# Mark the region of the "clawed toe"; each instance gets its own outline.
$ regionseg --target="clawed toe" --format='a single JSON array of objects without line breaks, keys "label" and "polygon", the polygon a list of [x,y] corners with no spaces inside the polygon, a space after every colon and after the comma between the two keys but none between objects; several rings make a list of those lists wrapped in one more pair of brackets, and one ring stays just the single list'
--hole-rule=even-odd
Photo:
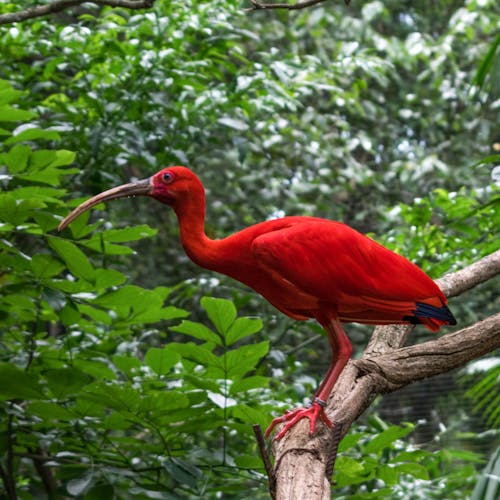
[{"label": "clawed toe", "polygon": [[273,419],[264,436],[268,437],[276,426],[282,423],[287,422],[281,431],[276,435],[275,439],[279,441],[283,438],[286,433],[299,421],[304,418],[308,418],[310,422],[310,433],[313,434],[315,429],[316,422],[319,417],[326,426],[331,428],[333,425],[331,421],[326,414],[324,410],[324,405],[322,401],[314,401],[309,408],[299,408],[295,410],[285,412],[283,416]]}]

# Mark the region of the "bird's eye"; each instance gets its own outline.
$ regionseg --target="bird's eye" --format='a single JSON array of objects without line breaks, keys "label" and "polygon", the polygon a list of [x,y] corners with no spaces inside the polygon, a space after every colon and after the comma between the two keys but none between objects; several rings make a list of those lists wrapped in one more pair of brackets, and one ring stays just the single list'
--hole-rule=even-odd
[{"label": "bird's eye", "polygon": [[166,184],[170,184],[174,179],[174,177],[172,173],[171,172],[168,172],[164,173],[162,178],[164,183]]}]

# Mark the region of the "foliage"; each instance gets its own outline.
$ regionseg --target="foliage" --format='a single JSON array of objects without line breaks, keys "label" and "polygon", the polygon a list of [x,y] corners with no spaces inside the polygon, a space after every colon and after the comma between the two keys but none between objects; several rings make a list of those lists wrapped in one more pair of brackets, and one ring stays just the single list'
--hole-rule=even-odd
[{"label": "foliage", "polygon": [[[72,173],[73,152],[39,148],[43,139],[58,140],[58,134],[34,127],[35,121],[18,126],[10,133],[14,119],[37,120],[35,115],[14,105],[23,96],[3,81],[0,88],[3,110],[4,139],[1,160],[5,168],[2,180],[9,190],[0,195],[2,225],[1,258],[3,270],[0,309],[4,329],[1,337],[0,388],[1,453],[21,495],[36,494],[44,475],[33,476],[33,470],[47,470],[61,485],[58,495],[117,496],[153,497],[157,491],[208,493],[213,486],[208,477],[228,475],[224,470],[240,462],[244,464],[237,474],[258,485],[260,477],[244,470],[256,464],[255,455],[249,452],[249,422],[265,424],[269,417],[264,404],[257,405],[253,395],[257,389],[265,393],[269,380],[259,363],[269,350],[268,342],[242,344],[242,339],[261,330],[262,324],[258,318],[238,317],[234,305],[225,299],[204,298],[201,303],[214,328],[187,319],[169,330],[191,338],[191,342],[168,342],[173,334],[154,326],[188,316],[185,310],[166,304],[172,290],[162,286],[149,290],[126,283],[126,275],[107,266],[107,259],[131,252],[123,243],[155,234],[146,225],[121,230],[100,228],[99,237],[88,236],[94,228],[81,221],[70,226],[75,242],[54,234],[65,191],[57,187],[60,177]],[[218,443],[232,442],[229,450],[223,451]],[[226,490],[232,489],[231,473],[226,479]],[[94,256],[89,259],[82,249]],[[23,476],[33,477],[26,483]]]},{"label": "foliage", "polygon": [[373,416],[365,426],[354,428],[342,441],[339,448],[340,455],[336,461],[333,479],[335,483],[335,498],[350,499],[393,498],[441,498],[445,489],[447,499],[459,499],[464,497],[464,490],[470,489],[474,481],[474,465],[483,461],[477,453],[449,449],[430,451],[417,446],[407,444],[402,440],[411,434],[416,426],[407,423],[402,426],[390,426]]},{"label": "foliage", "polygon": [[[500,420],[499,397],[498,391],[500,383],[500,363],[498,358],[491,358],[484,363],[480,361],[473,364],[463,376],[464,382],[473,380],[474,384],[467,390],[466,395],[471,399],[474,404],[474,411],[479,412],[492,429],[498,429],[500,425]],[[486,368],[482,365],[486,365]]]},{"label": "foliage", "polygon": [[498,448],[492,455],[490,460],[483,472],[471,496],[471,500],[493,500],[498,497],[499,484],[498,477],[500,477],[500,451]]},{"label": "foliage", "polygon": [[[269,422],[271,406],[295,405],[310,393],[327,364],[323,339],[316,325],[292,324],[232,281],[211,276],[189,264],[176,241],[176,228],[170,215],[152,203],[131,200],[105,207],[107,222],[82,216],[61,236],[54,232],[61,215],[68,213],[62,199],[75,206],[82,198],[134,176],[145,177],[164,164],[183,163],[194,166],[208,188],[208,233],[221,236],[256,221],[285,214],[311,214],[344,220],[411,258],[435,276],[460,267],[498,248],[498,190],[490,183],[498,149],[498,3],[493,0],[474,1],[333,3],[304,12],[243,14],[240,3],[225,0],[172,2],[158,0],[149,12],[134,12],[86,5],[49,18],[1,29],[2,62],[0,87],[1,181],[1,281],[0,417],[2,468],[12,468],[20,495],[41,495],[45,462],[60,485],[59,494],[87,497],[201,497],[265,495],[264,481],[247,424]],[[389,431],[379,422],[370,422],[345,441],[336,474],[342,493],[354,498],[359,488],[381,495],[416,495],[417,488],[438,499],[471,490],[473,457],[459,457],[447,449],[434,453],[399,442],[409,427]],[[498,309],[499,297],[493,283],[451,305],[463,325]],[[358,346],[365,345],[368,329],[349,324],[349,334]],[[214,294],[232,298],[240,317],[230,302],[201,297]],[[388,437],[378,449],[369,444],[380,436]],[[11,1],[0,1],[0,11],[12,9]],[[265,335],[254,315],[265,317]]]}]

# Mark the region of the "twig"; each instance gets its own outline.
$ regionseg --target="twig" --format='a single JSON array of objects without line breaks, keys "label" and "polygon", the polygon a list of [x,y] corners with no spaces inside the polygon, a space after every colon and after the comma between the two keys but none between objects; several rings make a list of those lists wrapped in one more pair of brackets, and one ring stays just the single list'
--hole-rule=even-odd
[{"label": "twig", "polygon": [[[52,498],[57,490],[57,483],[53,474],[51,468],[45,465],[45,461],[49,458],[44,451],[39,447],[34,454],[33,452],[33,463],[44,485],[48,498]],[[31,452],[33,451],[30,448],[27,449]]]},{"label": "twig", "polygon": [[298,10],[306,8],[323,2],[327,0],[307,0],[295,4],[279,3],[272,3],[270,4],[262,3],[258,0],[251,0],[252,7],[245,10],[248,12],[259,10],[283,9],[290,10]]},{"label": "twig", "polygon": [[[0,463],[0,475],[5,488],[8,500],[17,500],[16,483],[14,475],[14,449],[13,426],[13,418],[12,414],[9,414],[7,422],[7,448],[6,471]],[[11,402],[9,406],[13,406]]]},{"label": "twig", "polygon": [[266,472],[268,476],[269,487],[269,491],[271,496],[273,500],[276,498],[276,479],[274,469],[271,463],[270,457],[267,451],[266,445],[263,433],[261,428],[259,424],[252,425],[261,457],[263,461]]},{"label": "twig", "polygon": [[46,16],[55,13],[60,12],[69,8],[86,3],[93,3],[98,5],[114,7],[121,7],[129,9],[140,9],[151,8],[156,0],[54,0],[53,2],[43,5],[39,5],[15,12],[7,13],[0,16],[0,24],[9,24],[23,21],[29,19]]},{"label": "twig", "polygon": [[2,480],[5,489],[6,497],[10,500],[16,500],[17,498],[15,487],[15,485],[2,466],[1,462],[0,464],[0,476]]},{"label": "twig", "polygon": [[[326,1],[327,0],[307,0],[300,2],[296,4],[280,3],[273,3],[269,4],[263,3],[258,0],[250,0],[252,4],[252,8],[245,9],[246,12],[250,12],[258,10],[284,9],[287,10],[298,10],[307,8]],[[345,5],[349,5],[351,0],[344,0]]]}]

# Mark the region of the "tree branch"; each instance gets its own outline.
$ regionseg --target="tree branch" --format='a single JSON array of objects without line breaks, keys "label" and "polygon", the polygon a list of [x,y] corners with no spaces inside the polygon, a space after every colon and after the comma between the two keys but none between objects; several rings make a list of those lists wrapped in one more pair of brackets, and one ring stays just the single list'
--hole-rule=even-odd
[{"label": "tree branch", "polygon": [[[48,498],[52,498],[55,494],[57,490],[57,483],[50,467],[49,467],[44,463],[50,459],[50,458],[43,449],[39,447],[35,450],[34,454],[32,451],[32,457],[33,463],[44,485]],[[28,448],[31,453],[32,450]]]},{"label": "tree branch", "polygon": [[[417,345],[402,347],[413,327],[391,325],[375,328],[373,335],[361,359],[350,361],[340,376],[329,399],[326,410],[336,429],[336,433],[320,425],[313,436],[309,435],[309,423],[305,419],[290,430],[281,441],[272,443],[275,460],[276,498],[282,500],[289,498],[307,498],[311,500],[325,500],[331,497],[328,471],[332,456],[332,440],[339,435],[344,436],[352,424],[370,405],[379,394],[396,390],[415,381],[454,369],[495,349],[500,347],[500,314],[496,314],[478,323],[437,339]],[[459,271],[440,278],[437,282],[447,296],[456,296],[500,274],[500,250]]]},{"label": "tree branch", "polygon": [[366,373],[375,373],[381,376],[386,382],[388,391],[393,391],[413,382],[443,373],[464,365],[466,363],[500,347],[500,312],[469,327],[433,340],[424,343],[401,348],[375,357],[365,357],[355,362],[357,368]]},{"label": "tree branch", "polygon": [[[290,10],[298,10],[307,8],[317,4],[325,2],[327,0],[305,0],[301,2],[295,4],[281,3],[271,3],[269,4],[263,3],[258,0],[251,0],[252,7],[245,10],[248,12],[259,10],[283,9]],[[349,3],[347,0],[345,4]]]},{"label": "tree branch", "polygon": [[93,3],[98,5],[114,7],[121,7],[134,10],[139,9],[151,8],[156,0],[54,0],[53,2],[43,5],[36,6],[15,12],[0,15],[0,25],[21,22],[28,19],[46,16],[55,13],[60,12],[69,8],[86,3]]},{"label": "tree branch", "polygon": [[445,275],[441,278],[436,280],[436,282],[443,292],[448,298],[460,295],[466,291],[478,285],[491,279],[500,273],[500,250],[497,251],[487,256],[459,271]]}]

